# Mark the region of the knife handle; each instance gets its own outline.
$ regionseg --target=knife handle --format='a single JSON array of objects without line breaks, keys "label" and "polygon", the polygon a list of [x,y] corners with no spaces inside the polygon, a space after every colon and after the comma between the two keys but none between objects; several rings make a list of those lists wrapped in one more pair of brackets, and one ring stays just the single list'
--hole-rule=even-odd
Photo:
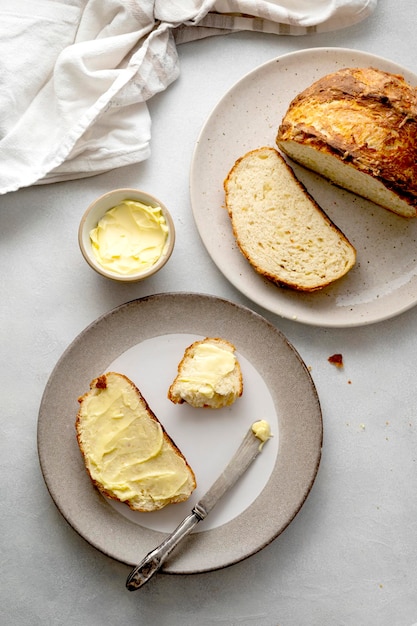
[{"label": "knife handle", "polygon": [[127,589],[131,591],[135,590],[143,586],[160,568],[166,559],[181,541],[189,534],[199,521],[205,518],[206,512],[202,510],[196,505],[191,514],[186,517],[178,526],[160,545],[150,552],[145,557],[137,566],[133,568],[128,577],[126,583]]}]

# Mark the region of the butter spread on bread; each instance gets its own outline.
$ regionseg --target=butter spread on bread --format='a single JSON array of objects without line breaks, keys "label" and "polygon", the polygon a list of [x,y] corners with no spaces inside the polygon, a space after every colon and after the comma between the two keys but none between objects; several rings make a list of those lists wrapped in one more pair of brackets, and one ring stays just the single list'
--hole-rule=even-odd
[{"label": "butter spread on bread", "polygon": [[219,338],[212,338],[208,337],[203,340],[196,341],[185,350],[184,355],[178,366],[178,373],[168,391],[168,398],[174,403],[180,404],[185,402],[195,407],[221,408],[232,404],[243,393],[243,383],[240,365],[235,355],[235,346],[226,340]]},{"label": "butter spread on bread", "polygon": [[224,182],[226,207],[230,217],[234,235],[241,252],[259,274],[279,285],[302,291],[313,291],[324,287],[345,275],[356,262],[356,251],[344,235],[323,211],[298,180],[282,156],[273,147],[263,147],[251,151],[237,160]]},{"label": "butter spread on bread", "polygon": [[321,78],[293,99],[279,127],[276,140],[278,147],[293,160],[322,175],[339,186],[366,198],[404,217],[415,217],[417,213],[417,91],[400,76],[369,67],[365,68],[345,68]]},{"label": "butter spread on bread", "polygon": [[166,432],[133,382],[123,375],[115,372],[109,372],[91,381],[89,392],[79,398],[79,409],[76,420],[77,439],[89,474],[95,486],[106,496],[126,503],[132,509],[140,511],[155,511],[169,504],[187,500],[196,486],[195,476],[185,458]]}]

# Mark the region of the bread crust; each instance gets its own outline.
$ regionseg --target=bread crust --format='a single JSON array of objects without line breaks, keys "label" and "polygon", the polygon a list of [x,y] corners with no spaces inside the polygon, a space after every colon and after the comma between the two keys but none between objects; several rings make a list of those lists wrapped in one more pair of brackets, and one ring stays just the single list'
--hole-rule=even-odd
[{"label": "bread crust", "polygon": [[[163,437],[166,443],[175,453],[179,457],[183,460],[190,474],[190,493],[185,496],[179,496],[170,500],[170,504],[182,502],[186,500],[197,485],[195,475],[186,458],[168,434],[162,424],[158,419],[137,387],[128,377],[123,374],[115,372],[107,372],[92,380],[90,384],[90,390],[78,398],[80,407],[77,413],[75,424],[77,441],[82,455],[87,473],[90,479],[99,492],[108,498],[118,501],[122,501],[113,492],[108,490],[99,482],[93,478],[88,466],[88,455],[83,444],[82,425],[83,416],[82,413],[82,405],[85,399],[96,393],[96,390],[104,390],[107,386],[109,376],[116,376],[124,380],[136,394],[141,404],[145,408],[148,418],[161,426]],[[128,500],[123,502],[127,504],[132,510],[147,512],[155,510],[163,507],[147,506],[140,506]]]},{"label": "bread crust", "polygon": [[[417,91],[406,82],[402,76],[367,67],[363,68],[344,68],[319,79],[293,99],[278,129],[276,140],[278,147],[286,152],[286,144],[292,141],[329,155],[371,177],[396,195],[410,207],[409,214],[414,217],[417,213]],[[344,182],[332,180],[342,187]],[[314,171],[327,175],[313,166]]]}]

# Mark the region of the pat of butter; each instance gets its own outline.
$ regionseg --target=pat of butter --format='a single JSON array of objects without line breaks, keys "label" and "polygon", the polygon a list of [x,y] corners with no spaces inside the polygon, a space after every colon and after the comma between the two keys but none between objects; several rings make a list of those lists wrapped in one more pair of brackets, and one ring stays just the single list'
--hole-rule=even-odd
[{"label": "pat of butter", "polygon": [[108,210],[90,233],[90,238],[94,255],[99,264],[106,269],[121,275],[129,275],[146,270],[153,266],[162,255],[168,236],[168,227],[160,207],[147,205],[138,201],[126,200],[118,205]]},{"label": "pat of butter", "polygon": [[252,423],[252,431],[257,438],[261,441],[260,448],[261,449],[267,440],[272,437],[271,431],[269,423],[265,420],[260,420]]},{"label": "pat of butter", "polygon": [[104,391],[87,399],[84,419],[88,454],[88,468],[92,477],[113,493],[122,501],[133,499],[140,492],[149,493],[154,501],[164,503],[181,493],[182,488],[188,480],[188,472],[184,459],[175,454],[166,442],[161,425],[156,421],[150,419],[138,400],[137,396],[133,390],[120,387],[116,384],[108,384]]},{"label": "pat of butter", "polygon": [[208,397],[213,397],[217,386],[228,374],[234,370],[236,362],[236,358],[233,353],[219,346],[208,343],[202,343],[196,347],[193,357],[184,367],[180,377],[178,379],[187,391],[203,394]]}]

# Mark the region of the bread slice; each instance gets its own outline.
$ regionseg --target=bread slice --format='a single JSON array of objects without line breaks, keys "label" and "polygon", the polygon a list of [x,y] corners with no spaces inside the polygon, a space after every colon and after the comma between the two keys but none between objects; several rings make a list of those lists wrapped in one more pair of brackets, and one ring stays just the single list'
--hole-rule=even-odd
[{"label": "bread slice", "polygon": [[227,340],[218,337],[214,338],[207,337],[203,340],[196,341],[185,349],[184,355],[178,366],[178,373],[168,391],[168,397],[173,403],[180,404],[185,402],[194,407],[218,409],[233,404],[237,398],[243,394],[243,380],[240,365],[235,355],[235,346]]},{"label": "bread slice", "polygon": [[257,272],[277,285],[308,292],[323,288],[345,275],[355,265],[356,251],[350,242],[322,210],[299,181],[278,151],[271,147],[263,147],[249,152],[236,161],[224,182],[226,206],[231,220],[234,235],[242,253]]},{"label": "bread slice", "polygon": [[89,391],[78,399],[80,404],[76,420],[76,430],[78,443],[88,472],[93,483],[103,495],[126,503],[131,509],[146,512],[159,510],[169,504],[187,500],[196,486],[195,475],[183,455],[166,432],[133,382],[121,373],[109,372],[95,379],[91,382]]},{"label": "bread slice", "polygon": [[415,217],[417,213],[417,90],[406,83],[403,77],[372,68],[345,68],[321,78],[301,93],[291,102],[278,130],[276,141],[279,148],[295,161],[327,178],[339,186],[366,198],[403,217]]}]

